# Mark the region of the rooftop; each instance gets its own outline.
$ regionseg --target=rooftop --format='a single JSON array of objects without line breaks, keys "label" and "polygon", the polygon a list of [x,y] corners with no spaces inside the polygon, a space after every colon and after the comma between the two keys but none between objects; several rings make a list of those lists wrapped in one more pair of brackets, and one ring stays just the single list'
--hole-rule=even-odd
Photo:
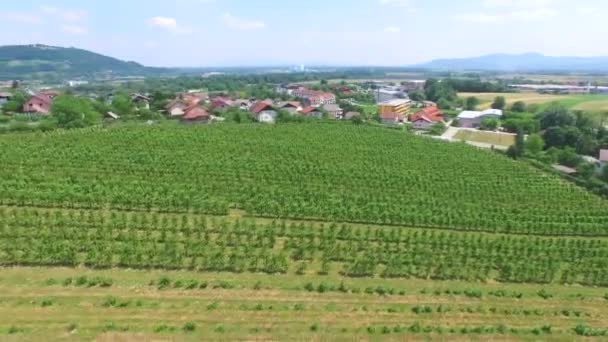
[{"label": "rooftop", "polygon": [[465,111],[461,112],[458,116],[459,119],[473,119],[481,117],[488,115],[502,116],[503,115],[503,111],[502,110],[494,109],[487,109],[489,110],[479,111]]}]

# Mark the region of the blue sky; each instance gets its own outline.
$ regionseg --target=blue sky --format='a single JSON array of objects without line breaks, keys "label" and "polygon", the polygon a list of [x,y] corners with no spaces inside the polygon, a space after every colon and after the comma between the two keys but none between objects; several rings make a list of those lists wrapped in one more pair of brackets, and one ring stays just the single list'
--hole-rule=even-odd
[{"label": "blue sky", "polygon": [[608,56],[608,26],[604,23],[608,15],[608,2],[604,0],[348,0],[119,0],[13,0],[4,2],[0,18],[0,45],[37,43],[79,47],[148,65],[161,66],[273,65],[280,64],[371,65],[408,65],[438,58],[466,57],[498,52],[518,53],[535,51],[551,55]]}]

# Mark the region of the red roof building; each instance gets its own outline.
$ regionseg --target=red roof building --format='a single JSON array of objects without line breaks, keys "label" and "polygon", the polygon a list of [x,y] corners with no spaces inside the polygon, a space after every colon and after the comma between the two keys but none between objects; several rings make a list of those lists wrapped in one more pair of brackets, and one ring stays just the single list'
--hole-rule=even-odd
[{"label": "red roof building", "polygon": [[219,97],[211,100],[211,109],[214,110],[222,110],[233,106],[233,104],[231,100]]},{"label": "red roof building", "polygon": [[32,96],[23,106],[23,113],[37,113],[46,115],[50,113],[51,108],[53,100],[57,95],[55,95],[59,93],[54,92],[52,93],[39,93]]},{"label": "red roof building", "polygon": [[293,96],[304,99],[308,105],[317,107],[322,105],[329,104],[336,104],[336,97],[334,94],[327,92],[310,90],[305,88],[301,88],[293,91]]},{"label": "red roof building", "polygon": [[205,109],[201,107],[196,104],[195,104],[185,109],[184,114],[182,117],[182,120],[190,122],[194,122],[207,121],[211,118],[209,114]]},{"label": "red roof building", "polygon": [[271,102],[266,101],[260,101],[251,108],[251,112],[258,114],[264,111],[273,111],[274,109]]},{"label": "red roof building", "polygon": [[427,130],[431,129],[433,125],[444,121],[444,117],[439,108],[435,107],[426,107],[412,115],[410,119],[414,128],[421,130]]}]

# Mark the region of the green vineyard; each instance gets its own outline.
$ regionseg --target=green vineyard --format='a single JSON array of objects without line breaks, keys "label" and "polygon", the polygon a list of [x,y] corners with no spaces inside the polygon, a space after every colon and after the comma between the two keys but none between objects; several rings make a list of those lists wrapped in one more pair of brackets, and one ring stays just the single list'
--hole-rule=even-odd
[{"label": "green vineyard", "polygon": [[168,338],[188,341],[211,340],[443,340],[466,341],[483,339],[572,341],[578,338],[606,338],[608,331],[608,202],[557,177],[497,153],[416,136],[400,131],[348,124],[312,123],[308,124],[183,126],[167,124],[152,127],[123,125],[115,127],[0,136],[0,339],[31,341],[162,340]]},{"label": "green vineyard", "polygon": [[252,216],[391,225],[475,231],[541,235],[608,236],[608,202],[554,177],[532,170],[529,166],[489,152],[478,151],[470,147],[411,136],[402,132],[350,125],[308,124],[270,127],[243,125],[203,127],[129,127],[31,135],[8,135],[0,137],[0,204],[7,206],[23,206],[52,208],[137,210],[225,215],[232,209],[240,209]]},{"label": "green vineyard", "polygon": [[183,269],[214,272],[284,274],[289,272],[301,275],[337,273],[345,277],[415,278],[440,280],[489,281],[547,284],[552,283],[608,286],[608,241],[587,239],[529,238],[420,230],[327,224],[274,222],[262,223],[180,214],[132,213],[109,211],[73,211],[0,208],[0,261],[6,265],[84,266],[100,269],[119,267],[139,269]]}]

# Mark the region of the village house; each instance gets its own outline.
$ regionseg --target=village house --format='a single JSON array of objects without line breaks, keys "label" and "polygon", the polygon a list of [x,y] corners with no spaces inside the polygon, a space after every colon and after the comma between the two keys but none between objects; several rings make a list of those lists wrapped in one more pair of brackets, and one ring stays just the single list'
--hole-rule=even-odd
[{"label": "village house", "polygon": [[171,117],[183,116],[185,114],[185,110],[191,105],[182,99],[176,99],[172,101],[166,106],[167,114]]},{"label": "village house", "polygon": [[603,166],[608,165],[608,149],[601,149],[599,155],[599,160],[600,162]]},{"label": "village house", "polygon": [[403,123],[411,107],[411,100],[407,99],[393,99],[379,103],[378,107],[378,111],[380,119],[382,123],[391,125]]},{"label": "village house", "polygon": [[261,123],[275,123],[277,115],[277,113],[273,106],[271,102],[264,100],[266,101],[261,101],[254,105],[251,109],[251,111],[254,115],[257,121]]},{"label": "village house", "polygon": [[131,102],[135,104],[137,108],[150,109],[150,106],[151,98],[145,95],[134,93],[135,94],[131,94]]},{"label": "village house", "polygon": [[336,104],[336,97],[334,94],[327,92],[310,90],[302,87],[293,91],[292,95],[303,100],[304,103],[308,106],[319,107],[323,105],[332,104]]},{"label": "village house", "polygon": [[359,117],[362,115],[358,112],[356,112],[350,111],[352,112],[347,112],[344,116],[344,120],[351,120],[357,117]]},{"label": "village house", "polygon": [[399,90],[392,88],[382,88],[376,90],[374,95],[375,97],[376,102],[379,103],[385,102],[396,99],[408,99],[408,95],[405,93]]},{"label": "village house", "polygon": [[234,105],[232,101],[232,100],[225,98],[220,97],[216,97],[216,98],[211,99],[211,109],[214,110],[224,110],[233,106]]},{"label": "village house", "polygon": [[181,118],[182,122],[191,124],[198,123],[206,123],[210,121],[210,116],[208,112],[203,108],[197,104],[193,104],[184,110],[184,114]]},{"label": "village house", "polygon": [[294,114],[299,112],[303,110],[303,107],[301,103],[296,101],[289,101],[285,102],[280,102],[276,105],[277,109],[281,109],[286,111],[290,113],[290,114]]},{"label": "village house", "polygon": [[489,109],[482,111],[465,111],[461,112],[458,116],[460,127],[467,128],[480,128],[481,124],[484,119],[499,119],[503,116],[503,111],[498,109]]},{"label": "village house", "polygon": [[427,107],[411,115],[410,121],[414,129],[419,130],[431,130],[434,125],[440,123],[444,123],[445,121],[443,115],[440,110],[436,107]]},{"label": "village house", "polygon": [[326,111],[331,119],[341,120],[343,118],[344,110],[336,104],[327,104],[322,107],[324,111]]},{"label": "village house", "polygon": [[46,115],[50,113],[52,103],[55,97],[58,96],[58,92],[51,91],[48,91],[35,94],[23,105],[23,113],[34,113]]},{"label": "village house", "polygon": [[245,111],[249,111],[251,107],[255,104],[255,99],[238,99],[234,101],[233,102],[233,106],[240,109],[241,110]]},{"label": "village house", "polygon": [[318,109],[320,108],[316,107],[309,106],[304,108],[303,108],[301,112],[304,116],[319,118],[323,118],[323,113]]},{"label": "village house", "polygon": [[299,89],[302,89],[303,87],[299,85],[293,84],[288,85],[284,84],[278,85],[275,91],[280,94],[294,95],[293,94],[293,92]]}]

